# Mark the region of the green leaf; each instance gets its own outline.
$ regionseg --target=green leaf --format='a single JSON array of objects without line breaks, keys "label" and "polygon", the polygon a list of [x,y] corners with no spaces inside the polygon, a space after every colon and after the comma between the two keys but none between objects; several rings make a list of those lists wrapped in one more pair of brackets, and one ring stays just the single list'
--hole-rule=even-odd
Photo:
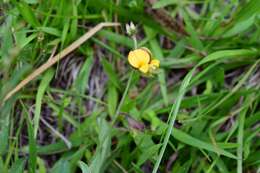
[{"label": "green leaf", "polygon": [[79,161],[78,164],[82,172],[83,173],[91,173],[90,169],[87,164],[82,161]]},{"label": "green leaf", "polygon": [[113,86],[115,85],[109,85],[108,87],[108,91],[107,95],[108,93],[107,99],[108,107],[108,111],[111,117],[113,117],[112,120],[114,117],[113,118],[114,114],[115,114],[118,102],[118,94],[117,89]]},{"label": "green leaf", "polygon": [[42,101],[46,88],[48,87],[50,82],[54,75],[54,70],[50,69],[44,74],[44,75],[38,88],[37,95],[36,95],[35,112],[33,122],[34,120],[34,137],[36,138],[39,125],[41,111]]},{"label": "green leaf", "polygon": [[[0,125],[1,125],[0,132],[0,155],[4,155],[6,152],[8,147],[9,139],[8,141],[9,135],[9,117],[10,113],[6,114],[5,113],[6,117],[2,118],[1,116],[1,120]],[[1,111],[3,111],[2,109]]]},{"label": "green leaf", "polygon": [[176,139],[188,145],[195,146],[193,147],[204,149],[213,152],[217,153],[215,154],[223,155],[230,158],[235,159],[237,159],[237,157],[233,154],[222,149],[209,143],[202,141],[189,135],[178,129],[174,128],[172,134]]},{"label": "green leaf", "polygon": [[110,63],[104,58],[102,58],[101,62],[105,72],[106,73],[108,77],[111,82],[116,88],[121,89],[121,85],[120,80],[117,74],[111,64],[112,63]]},{"label": "green leaf", "polygon": [[260,1],[258,0],[251,0],[249,1],[245,4],[243,6],[241,5],[242,6],[241,11],[240,9],[237,13],[237,16],[235,18],[235,22],[239,22],[247,20],[253,16],[259,14],[260,14]]},{"label": "green leaf", "polygon": [[175,48],[171,50],[168,56],[170,58],[175,60],[175,61],[182,56],[183,52],[184,54],[186,44],[187,44],[185,39],[181,39],[181,40],[177,42],[175,47],[173,47]]},{"label": "green leaf", "polygon": [[58,162],[57,161],[53,167],[50,172],[53,173],[71,173],[71,167],[70,163],[67,159],[63,158],[61,158]]},{"label": "green leaf", "polygon": [[25,31],[22,31],[15,33],[16,34],[17,44],[19,47],[20,48],[22,49],[23,48],[27,45],[37,37],[37,33],[34,33],[28,36],[27,37],[27,33]]},{"label": "green leaf", "polygon": [[103,30],[99,31],[98,35],[107,39],[110,41],[117,43],[121,45],[123,45],[130,48],[133,48],[134,46],[133,40],[125,36],[118,34],[115,33],[107,30]]},{"label": "green leaf", "polygon": [[140,166],[148,160],[150,160],[159,150],[161,146],[160,144],[156,144],[158,145],[154,145],[149,147],[145,150],[144,150],[138,159],[137,164],[139,166]]},{"label": "green leaf", "polygon": [[105,165],[109,155],[110,155],[111,139],[111,129],[109,125],[106,121],[105,119],[101,118],[99,119],[98,120],[99,135],[98,138],[98,145],[96,149],[96,151],[93,157],[93,159],[90,166],[90,169],[92,173],[99,173],[104,171],[105,169],[104,165]]},{"label": "green leaf", "polygon": [[162,61],[160,65],[163,67],[165,67],[173,69],[183,68],[187,67],[194,66],[196,62],[201,59],[198,55],[192,54],[186,57],[175,59],[177,58],[168,58],[163,61]]},{"label": "green leaf", "polygon": [[191,21],[185,10],[182,10],[182,15],[184,19],[186,25],[185,26],[186,31],[188,32],[190,36],[189,37],[187,40],[189,41],[192,46],[198,50],[203,50],[204,48],[204,47],[200,39],[199,38],[198,33],[194,28],[194,26],[193,26]]},{"label": "green leaf", "polygon": [[63,28],[61,36],[61,40],[62,46],[63,47],[67,39],[69,28],[70,20],[68,19],[67,18],[64,22]]},{"label": "green leaf", "polygon": [[78,75],[74,83],[74,86],[78,93],[79,92],[80,94],[84,94],[87,88],[88,88],[88,84],[91,68],[92,70],[93,60],[93,53],[92,49],[89,49],[89,54],[87,58],[82,66]]},{"label": "green leaf", "polygon": [[201,65],[211,61],[221,60],[232,59],[230,58],[237,59],[240,57],[251,58],[255,56],[260,53],[256,50],[252,49],[253,50],[247,49],[238,49],[236,50],[224,50],[215,52],[211,54],[206,57],[201,61],[200,61],[198,65]]},{"label": "green leaf", "polygon": [[153,4],[152,8],[156,9],[165,7],[171,5],[175,5],[180,3],[180,1],[176,0],[159,0],[161,1],[157,1]]},{"label": "green leaf", "polygon": [[37,4],[38,2],[38,0],[25,0],[23,1],[29,4]]},{"label": "green leaf", "polygon": [[55,28],[51,27],[37,27],[38,30],[49,34],[52,35],[59,37],[61,36],[61,31]]},{"label": "green leaf", "polygon": [[250,17],[250,18],[243,21],[237,23],[230,29],[224,33],[223,37],[230,37],[235,35],[241,33],[246,30],[253,25],[255,20],[255,16],[254,16]]},{"label": "green leaf", "polygon": [[0,170],[5,171],[3,172],[7,172],[7,171],[4,165],[3,160],[1,155],[0,158]]},{"label": "green leaf", "polygon": [[[162,96],[163,96],[163,100],[165,105],[168,105],[168,100],[169,100],[167,96],[167,89],[166,80],[165,71],[162,69],[161,69],[158,75],[158,80],[160,84],[160,88]],[[158,42],[155,38],[154,38],[149,41],[149,42],[154,59],[155,58],[161,60],[159,61],[164,61],[164,56],[160,46]],[[153,30],[151,28],[145,27],[144,27],[146,35],[149,37],[155,34]]]},{"label": "green leaf", "polygon": [[29,6],[25,3],[21,1],[21,2],[18,3],[17,6],[20,12],[23,17],[31,26],[35,27],[35,28],[40,26],[40,22],[39,22],[34,14],[35,14],[31,8],[30,6]]},{"label": "green leaf", "polygon": [[34,131],[32,123],[30,119],[29,114],[24,105],[23,106],[24,110],[26,113],[26,118],[27,128],[29,139],[29,172],[31,173],[35,173],[36,170],[37,156],[36,139],[34,137]]},{"label": "green leaf", "polygon": [[19,159],[16,161],[15,162],[11,167],[9,171],[9,173],[23,173],[24,171],[25,164],[26,160],[24,159]]},{"label": "green leaf", "polygon": [[[237,158],[238,156],[237,163],[237,173],[242,173],[243,171],[243,148],[245,144],[244,129],[246,116],[249,106],[248,106],[240,112],[238,119],[239,124],[238,126],[237,141],[238,145],[237,150]],[[245,100],[244,102],[247,103],[251,101],[249,100],[253,97],[249,95]]]},{"label": "green leaf", "polygon": [[72,20],[71,22],[70,31],[70,37],[71,39],[75,39],[77,33],[78,23],[78,12],[77,5],[73,0],[72,2],[72,15],[75,16]]},{"label": "green leaf", "polygon": [[38,173],[47,173],[47,172],[44,160],[43,160],[39,157],[37,157],[38,171]]}]

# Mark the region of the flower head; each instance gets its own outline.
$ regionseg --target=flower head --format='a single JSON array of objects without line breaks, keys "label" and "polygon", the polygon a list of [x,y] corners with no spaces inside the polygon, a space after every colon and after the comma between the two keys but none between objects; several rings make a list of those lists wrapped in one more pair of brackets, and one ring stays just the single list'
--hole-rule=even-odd
[{"label": "flower head", "polygon": [[134,22],[130,22],[130,24],[126,24],[126,31],[129,36],[134,36],[136,34],[137,30],[134,24],[132,23]]},{"label": "flower head", "polygon": [[145,74],[150,75],[154,74],[159,67],[160,63],[160,61],[156,59],[152,58],[152,55],[149,49],[143,47],[143,48],[136,49],[132,51],[129,52],[128,56],[128,60],[129,64],[140,71]]}]

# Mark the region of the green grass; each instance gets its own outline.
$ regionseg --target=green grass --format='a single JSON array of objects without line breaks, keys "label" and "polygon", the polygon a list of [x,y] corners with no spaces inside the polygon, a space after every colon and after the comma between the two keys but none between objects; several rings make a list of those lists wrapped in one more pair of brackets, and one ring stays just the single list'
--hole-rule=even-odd
[{"label": "green grass", "polygon": [[[208,173],[259,172],[260,168],[259,134],[260,106],[260,0],[227,1],[221,0],[187,0],[183,1],[161,0],[151,5],[147,0],[131,0],[127,1],[105,0],[54,0],[50,1],[26,0],[6,0],[0,3],[0,41],[0,172],[7,173],[48,173],[71,173],[75,172],[92,173],[133,173],[167,172],[178,173],[199,172]],[[6,101],[2,101],[7,93],[42,64],[46,62],[56,48],[56,54],[68,46],[93,27],[102,22],[120,22],[122,26],[115,28],[104,28],[65,58],[47,70]],[[133,40],[126,33],[125,24],[133,21],[137,27],[137,47],[148,47],[154,56],[161,61],[160,72],[153,77],[146,77],[131,67],[127,62],[127,53],[135,47]],[[171,22],[178,20],[181,28],[177,29],[169,21],[169,15]]]}]

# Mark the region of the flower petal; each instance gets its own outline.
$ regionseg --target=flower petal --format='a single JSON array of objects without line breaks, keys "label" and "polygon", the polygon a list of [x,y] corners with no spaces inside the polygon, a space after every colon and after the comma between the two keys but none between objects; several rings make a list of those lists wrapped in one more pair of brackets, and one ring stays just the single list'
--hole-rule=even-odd
[{"label": "flower petal", "polygon": [[128,60],[130,64],[131,65],[136,68],[138,68],[144,65],[149,63],[150,59],[150,54],[146,51],[142,49],[135,49],[137,50],[130,51],[128,56]]},{"label": "flower petal", "polygon": [[149,65],[147,64],[142,65],[139,69],[140,71],[144,73],[148,73],[149,67]]},{"label": "flower petal", "polygon": [[160,61],[156,59],[152,59],[154,60],[151,60],[150,65],[154,66],[158,68],[160,64]]},{"label": "flower petal", "polygon": [[141,65],[139,65],[140,63],[134,52],[135,51],[130,51],[128,55],[128,60],[129,64],[136,68],[137,68]]}]

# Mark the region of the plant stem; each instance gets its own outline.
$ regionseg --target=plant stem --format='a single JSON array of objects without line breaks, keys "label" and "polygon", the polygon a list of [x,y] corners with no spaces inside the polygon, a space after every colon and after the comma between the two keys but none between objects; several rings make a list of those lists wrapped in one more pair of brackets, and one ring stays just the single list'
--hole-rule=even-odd
[{"label": "plant stem", "polygon": [[[134,73],[134,70],[132,70],[129,77],[126,88],[125,89],[122,97],[118,106],[113,120],[112,119],[112,124],[113,126],[116,121],[118,117],[122,106],[124,101],[129,89],[131,83],[132,77]],[[132,38],[134,42],[134,49],[137,49],[137,40],[135,35],[133,35]]]},{"label": "plant stem", "polygon": [[118,117],[122,106],[125,100],[125,98],[127,94],[130,87],[131,81],[132,81],[132,77],[134,73],[134,70],[132,70],[129,77],[126,88],[125,89],[122,97],[118,106],[114,117],[112,123],[113,126],[116,121]]},{"label": "plant stem", "polygon": [[132,37],[132,38],[134,42],[134,49],[137,49],[137,40],[135,35],[133,36]]}]

